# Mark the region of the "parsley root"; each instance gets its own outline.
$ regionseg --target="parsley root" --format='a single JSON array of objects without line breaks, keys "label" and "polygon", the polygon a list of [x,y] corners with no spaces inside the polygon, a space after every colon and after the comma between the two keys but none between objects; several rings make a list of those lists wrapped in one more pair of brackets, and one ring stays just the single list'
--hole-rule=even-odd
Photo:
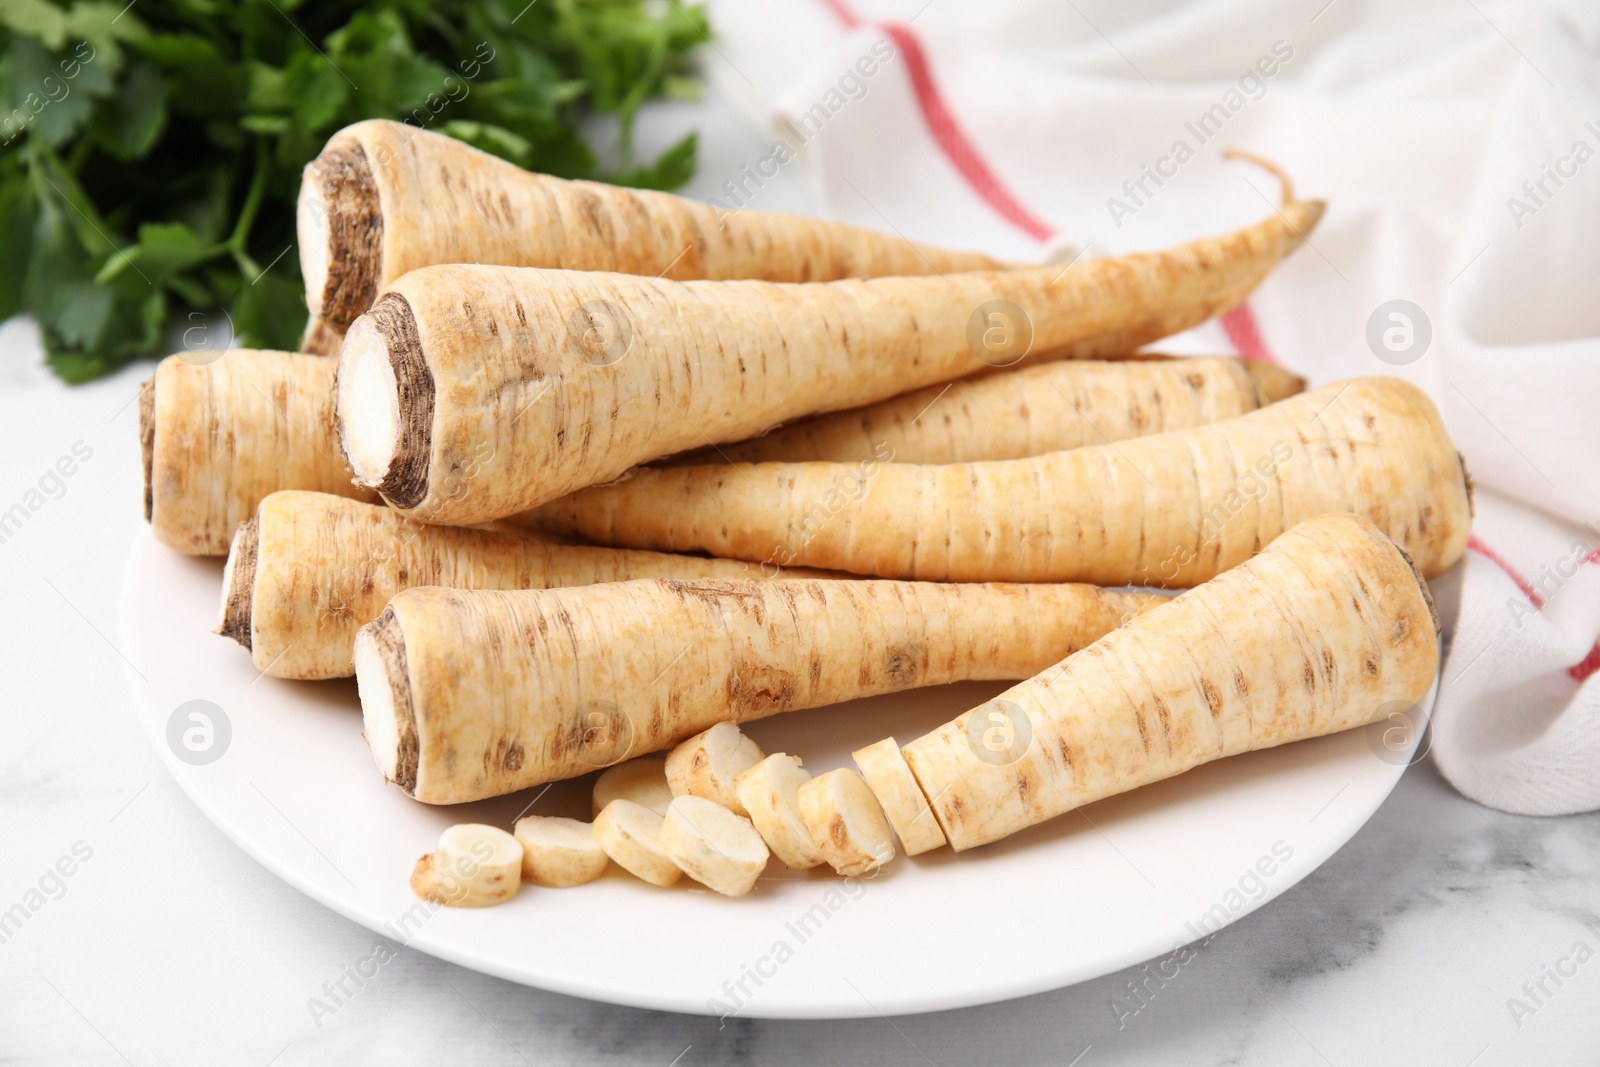
[{"label": "parsley root", "polygon": [[482,589],[533,589],[653,577],[754,579],[762,576],[755,565],[738,561],[550,543],[513,532],[468,528],[428,526],[406,520],[390,509],[320,493],[285,491],[264,498],[254,517],[240,525],[224,573],[221,620],[217,631],[249,648],[256,669],[275,677],[305,680],[351,676],[354,637],[401,590],[418,585]]},{"label": "parsley root", "polygon": [[367,741],[381,772],[418,800],[439,804],[479,799],[585,773],[637,754],[665,748],[720,722],[738,722],[946,681],[1026,678],[1161,600],[1155,595],[1067,585],[967,585],[831,580],[681,582],[662,579],[560,589],[508,592],[418,588],[402,591],[356,638],[354,657]]},{"label": "parsley root", "polygon": [[1294,527],[1252,560],[1158,607],[1057,665],[903,747],[905,756],[951,845],[959,850],[990,842],[1093,801],[1177,774],[1211,760],[1344,730],[1381,719],[1397,704],[1420,700],[1434,682],[1438,665],[1438,621],[1429,590],[1406,553],[1364,517],[1327,514]]},{"label": "parsley root", "polygon": [[529,172],[454,139],[393,121],[373,120],[355,124],[337,133],[303,174],[297,218],[301,264],[312,321],[307,338],[321,351],[337,351],[331,342],[372,305],[381,290],[410,270],[438,264],[477,263],[616,272],[680,279],[758,279],[797,282],[994,269],[1003,265],[986,255],[915,245],[903,238],[828,221],[755,211],[724,213],[702,202],[669,194]]},{"label": "parsley root", "polygon": [[1247,559],[1296,522],[1331,511],[1365,514],[1406,549],[1429,577],[1449,569],[1464,552],[1471,519],[1469,480],[1437,410],[1424,392],[1399,378],[1371,377],[1330,384],[1243,416],[1191,429],[1022,459],[944,465],[793,463],[715,465],[646,469],[621,482],[580,492],[541,507],[528,521],[543,529],[577,534],[592,542],[662,550],[705,550],[717,556],[908,579],[956,581],[1079,581],[1183,587],[1197,584]]},{"label": "parsley root", "polygon": [[371,490],[355,487],[339,452],[333,410],[334,365],[328,360],[298,354],[240,349],[213,353],[188,353],[166,357],[138,394],[145,491],[144,514],[158,540],[178,551],[194,555],[226,556],[237,526],[251,517],[262,498],[281,489],[306,489],[364,500],[376,500]]},{"label": "parsley root", "polygon": [[1321,202],[1297,201],[1252,227],[1164,250],[1060,267],[788,285],[757,281],[673,281],[620,274],[463,265],[425,267],[397,279],[351,327],[340,354],[337,402],[342,444],[360,483],[377,489],[391,505],[423,521],[465,525],[512,515],[589,485],[614,479],[635,465],[701,445],[742,439],[797,416],[856,407],[1038,353],[1040,359],[1089,358],[1124,352],[1202,321],[1238,303],[1295,247],[1321,214]]},{"label": "parsley root", "polygon": [[928,387],[860,409],[821,416],[752,440],[696,454],[697,463],[748,462],[858,461],[887,446],[896,462],[945,463],[1018,458],[1192,427],[1256,410],[1262,403],[1255,381],[1240,360],[1222,358],[1128,362],[1066,361]]}]

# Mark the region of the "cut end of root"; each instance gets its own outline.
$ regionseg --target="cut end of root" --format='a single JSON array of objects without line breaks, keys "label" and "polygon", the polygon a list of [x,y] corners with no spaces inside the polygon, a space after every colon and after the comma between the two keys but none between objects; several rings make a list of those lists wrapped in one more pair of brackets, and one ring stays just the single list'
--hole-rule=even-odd
[{"label": "cut end of root", "polygon": [[398,442],[399,416],[399,393],[385,340],[375,323],[368,317],[361,317],[347,331],[341,352],[337,381],[337,412],[344,451],[358,482],[370,488],[380,485],[389,471]]},{"label": "cut end of root", "polygon": [[415,507],[426,497],[435,397],[433,378],[423,355],[414,316],[407,300],[392,292],[350,326],[339,358],[336,405],[341,444],[358,484],[377,489],[392,505],[404,509]]},{"label": "cut end of root", "polygon": [[354,644],[353,661],[363,716],[363,732],[375,762],[385,779],[396,783],[408,794],[414,795],[417,781],[419,751],[403,635],[392,609],[386,609],[380,618],[359,631]]},{"label": "cut end of root", "polygon": [[325,182],[320,156],[303,169],[296,216],[300,266],[305,287],[305,299],[313,321],[317,320],[325,303],[329,268],[333,256],[328,223],[329,208],[324,191]]},{"label": "cut end of root", "polygon": [[382,210],[377,185],[364,150],[358,141],[337,139],[304,169],[297,207],[297,233],[308,308],[314,318],[323,318],[338,333],[370,307],[378,292],[383,236]]},{"label": "cut end of root", "polygon": [[259,518],[254,516],[237,527],[224,569],[219,627],[213,632],[233,639],[248,650],[252,648],[253,589],[259,551]]},{"label": "cut end of root", "polygon": [[155,378],[141,383],[138,399],[139,432],[142,462],[144,494],[143,498],[144,516],[147,523],[153,520],[153,466],[155,435]]}]

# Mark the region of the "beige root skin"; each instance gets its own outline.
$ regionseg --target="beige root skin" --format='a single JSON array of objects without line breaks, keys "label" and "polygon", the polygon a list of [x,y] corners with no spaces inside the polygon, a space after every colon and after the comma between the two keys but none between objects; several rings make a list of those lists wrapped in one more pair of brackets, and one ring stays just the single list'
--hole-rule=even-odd
[{"label": "beige root skin", "polygon": [[503,903],[516,895],[520,888],[524,855],[522,846],[512,835],[498,828],[481,824],[458,824],[445,830],[435,851],[420,858],[413,869],[410,882],[413,893],[423,900],[456,907],[483,907]]},{"label": "beige root skin", "polygon": [[738,897],[750,892],[768,862],[769,849],[750,821],[712,800],[695,796],[677,796],[669,807],[660,835],[661,845],[677,866],[696,881],[725,896]]},{"label": "beige root skin", "polygon": [[667,853],[660,839],[665,817],[627,799],[618,799],[608,804],[594,820],[593,831],[602,848],[612,860],[638,878],[658,887],[669,887],[679,880],[683,872]]},{"label": "beige root skin", "polygon": [[[1237,361],[1254,380],[1261,405],[1277,402],[1305,391],[1308,386],[1307,380],[1282,366],[1259,358],[1237,357]],[[1105,359],[1123,362],[1169,361],[1191,357],[1178,357],[1157,352],[1140,351],[1108,354]],[[1231,357],[1202,357],[1207,358],[1235,358]]]},{"label": "beige root skin", "polygon": [[664,816],[674,796],[667,779],[664,759],[653,756],[644,756],[608,768],[597,777],[592,796],[592,811],[597,816],[612,800],[623,799],[630,800]]},{"label": "beige root skin", "polygon": [[863,780],[852,770],[840,768],[821,775],[800,787],[798,797],[801,815],[821,855],[842,876],[857,876],[887,864],[895,857],[892,833],[878,800]]},{"label": "beige root skin", "polygon": [[[1322,212],[1320,202],[1300,202],[1249,228],[1157,252],[1093,261],[1065,270],[1050,268],[786,285],[755,281],[679,282],[617,274],[456,265],[421,268],[394,281],[380,301],[403,301],[415,324],[416,349],[391,347],[390,360],[424,369],[433,391],[414,402],[433,405],[426,432],[408,429],[423,421],[401,394],[401,437],[393,451],[424,473],[421,491],[402,495],[383,489],[387,500],[421,520],[460,525],[510,516],[585,486],[608,482],[638,464],[713,442],[740,440],[790,418],[872,404],[917,388],[989,370],[997,359],[980,359],[984,306],[1002,300],[1026,315],[1035,359],[1083,358],[1132,348],[1204,321],[1242,300],[1302,238]],[[382,407],[382,397],[341,374],[339,407],[348,444],[379,437],[351,420]],[[1011,332],[1020,350],[1003,354],[1008,363],[1024,357],[1020,332]],[[597,337],[611,345],[598,352],[586,346]]]},{"label": "beige root skin", "polygon": [[945,846],[946,840],[899,747],[892,737],[853,752],[852,757],[866,783],[876,797],[908,856],[917,855]]},{"label": "beige root skin", "polygon": [[984,255],[911,244],[900,237],[816,219],[753,211],[721,213],[709,205],[670,194],[560,179],[524,170],[449,138],[399,123],[373,119],[341,130],[305,170],[297,225],[308,303],[338,333],[371,304],[378,290],[408,271],[436,264],[475,263],[617,272],[678,279],[752,278],[788,282],[994,269],[1003,265]]},{"label": "beige root skin", "polygon": [[815,418],[747,442],[721,446],[680,463],[851,461],[888,454],[894,462],[934,464],[1020,458],[1193,427],[1250,412],[1259,407],[1257,384],[1241,361],[1224,358],[1131,362],[1071,361],[1041,365],[918,390],[869,407]]},{"label": "beige root skin", "polygon": [[576,588],[510,592],[417,588],[401,592],[357,638],[354,658],[367,739],[380,769],[414,798],[436,804],[466,802],[583,774],[638,754],[663,749],[712,726],[952,680],[1026,678],[1160,601],[1150,594],[1112,592],[1089,586],[983,585],[805,580],[772,582],[642,580]]},{"label": "beige root skin", "polygon": [[553,888],[561,888],[581,885],[601,878],[611,862],[596,838],[591,824],[568,818],[539,816],[528,816],[518,820],[512,833],[523,849],[522,882]]},{"label": "beige root skin", "polygon": [[339,450],[333,407],[334,363],[314,356],[266,351],[231,350],[206,363],[189,362],[197,356],[170,356],[158,365],[153,382],[141,396],[140,415],[145,471],[147,517],[158,540],[178,551],[194,555],[225,556],[239,524],[249,519],[264,496],[282,489],[306,489],[369,501],[377,499],[371,491],[355,487]]},{"label": "beige root skin", "polygon": [[734,723],[722,722],[676,745],[668,754],[665,761],[665,774],[674,797],[695,796],[712,801],[741,816],[748,817],[750,813],[739,798],[735,783],[737,777],[763,760],[765,755],[756,743],[744,735]]},{"label": "beige root skin", "polygon": [[[1432,685],[1438,666],[1438,627],[1430,595],[1408,558],[1372,524],[1354,515],[1328,515],[1297,525],[1252,560],[1154,610],[1067,660],[904,747],[905,756],[952,847],[960,850],[993,841],[1093,801],[1175,775],[1211,760],[1339,731],[1380,719],[1396,705],[1419,701]],[[985,750],[971,735],[969,721],[988,722],[998,715],[1011,720],[1019,751]]]},{"label": "beige root skin", "polygon": [[418,585],[484,589],[534,589],[654,577],[754,579],[763,576],[761,567],[743,562],[550,543],[513,531],[429,526],[412,522],[388,508],[321,493],[286,491],[264,498],[255,517],[242,525],[228,564],[220,632],[248,647],[257,670],[275,677],[308,680],[351,676],[353,642],[360,627],[376,619],[388,602],[403,589]]},{"label": "beige root skin", "polygon": [[818,866],[823,860],[800,813],[798,791],[812,776],[802,768],[799,758],[777,752],[739,775],[735,781],[736,794],[752,822],[774,855],[790,869],[800,870]]},{"label": "beige root skin", "polygon": [[1328,512],[1352,512],[1369,517],[1411,554],[1427,576],[1440,575],[1461,557],[1470,530],[1470,498],[1459,457],[1431,400],[1401,379],[1373,377],[1331,384],[1234,419],[1182,431],[1017,460],[948,465],[880,464],[854,496],[844,477],[861,473],[855,464],[745,464],[645,470],[618,484],[589,489],[539,509],[533,522],[598,543],[664,550],[704,550],[721,557],[932,581],[1086,582],[1191,587],[1243,562],[1294,523]]}]

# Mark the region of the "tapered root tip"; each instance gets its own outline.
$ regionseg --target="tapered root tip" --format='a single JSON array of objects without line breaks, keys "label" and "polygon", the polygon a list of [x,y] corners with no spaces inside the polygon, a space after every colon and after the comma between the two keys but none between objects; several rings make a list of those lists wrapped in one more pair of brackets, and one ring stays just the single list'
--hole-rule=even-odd
[{"label": "tapered root tip", "polygon": [[226,562],[223,576],[219,627],[213,632],[233,639],[248,650],[252,647],[253,590],[259,552],[259,517],[252,517],[239,525],[235,533]]},{"label": "tapered root tip", "polygon": [[1306,379],[1281,366],[1262,359],[1242,358],[1241,363],[1253,382],[1260,405],[1265,406],[1304,392],[1308,384]]},{"label": "tapered root tip", "polygon": [[415,794],[419,753],[403,635],[392,610],[386,610],[380,618],[359,631],[354,643],[353,662],[363,717],[363,733],[376,765],[386,780],[394,782],[409,794]]},{"label": "tapered root tip", "polygon": [[1294,226],[1300,238],[1304,239],[1317,227],[1326,210],[1326,202],[1322,200],[1303,200],[1289,204],[1286,210],[1298,216],[1294,221]]},{"label": "tapered root tip", "polygon": [[1266,158],[1241,149],[1231,148],[1224,152],[1224,158],[1243,160],[1257,165],[1277,178],[1281,187],[1281,203],[1285,208],[1296,201],[1293,180],[1281,166]]}]

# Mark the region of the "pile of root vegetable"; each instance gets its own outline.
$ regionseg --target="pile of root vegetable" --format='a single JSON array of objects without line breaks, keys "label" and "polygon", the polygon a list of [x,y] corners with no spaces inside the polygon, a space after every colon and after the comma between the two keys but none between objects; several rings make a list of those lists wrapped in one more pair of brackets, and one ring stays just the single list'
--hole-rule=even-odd
[{"label": "pile of root vegetable", "polygon": [[[1437,673],[1438,621],[1426,584],[1463,554],[1471,515],[1470,482],[1435,407],[1398,378],[1360,378],[1311,389],[1277,366],[1227,358],[1172,359],[1139,349],[1238,305],[1314,228],[1323,206],[1293,194],[1265,220],[1216,238],[1069,266],[1008,264],[818,220],[716,209],[672,196],[533,175],[444,138],[388,122],[346,128],[305,171],[298,235],[312,321],[300,352],[185,353],[164,360],[140,397],[147,516],[157,538],[182,553],[226,556],[219,631],[245,645],[260,672],[287,679],[357,678],[366,740],[381,775],[421,803],[466,803],[602,770],[593,788],[593,823],[534,815],[509,828],[455,825],[411,874],[417,894],[453,905],[494,904],[528,883],[566,887],[599,878],[612,862],[655,886],[689,877],[732,897],[750,892],[770,859],[854,876],[945,845],[960,851],[1218,758],[1361,726],[1425,695]],[[888,737],[814,778],[793,753],[763,754],[738,723],[925,685],[977,678],[1018,684],[905,746]]]}]

